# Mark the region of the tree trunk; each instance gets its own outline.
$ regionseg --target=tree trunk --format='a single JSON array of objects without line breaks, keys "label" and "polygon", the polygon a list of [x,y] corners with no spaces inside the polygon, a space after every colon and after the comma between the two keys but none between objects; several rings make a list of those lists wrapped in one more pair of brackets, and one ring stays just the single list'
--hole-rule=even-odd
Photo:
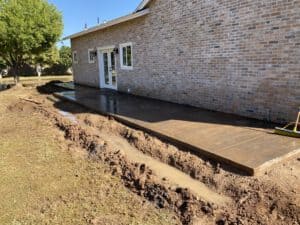
[{"label": "tree trunk", "polygon": [[20,80],[20,74],[21,68],[20,70],[20,65],[16,64],[12,67],[11,72],[12,70],[12,74],[14,77],[14,81],[16,85],[18,85]]},{"label": "tree trunk", "polygon": [[18,85],[20,80],[19,75],[16,75],[15,73],[14,77],[14,81],[16,85]]}]

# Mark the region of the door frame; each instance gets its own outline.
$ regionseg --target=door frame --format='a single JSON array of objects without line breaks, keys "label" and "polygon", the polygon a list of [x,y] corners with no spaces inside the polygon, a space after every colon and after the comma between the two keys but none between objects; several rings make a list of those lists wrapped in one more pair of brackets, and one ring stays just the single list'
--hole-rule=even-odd
[{"label": "door frame", "polygon": [[[118,83],[117,74],[116,77],[116,86],[110,85],[105,84],[104,70],[103,57],[103,53],[108,52],[110,53],[113,52],[116,46],[114,45],[109,45],[111,46],[98,47],[97,50],[98,59],[99,73],[99,78],[100,85],[99,83],[100,88],[106,88],[114,90],[117,90],[118,88]],[[115,56],[115,68],[116,66],[116,54]],[[109,56],[109,60],[110,62],[110,58]],[[116,68],[115,69],[116,71]]]}]

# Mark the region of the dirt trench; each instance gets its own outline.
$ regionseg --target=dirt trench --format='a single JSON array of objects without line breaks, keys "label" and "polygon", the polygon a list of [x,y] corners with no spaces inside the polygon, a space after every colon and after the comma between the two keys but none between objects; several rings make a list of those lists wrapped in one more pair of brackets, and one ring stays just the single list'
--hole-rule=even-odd
[{"label": "dirt trench", "polygon": [[214,206],[209,203],[209,202],[201,200],[187,189],[178,187],[179,186],[171,187],[167,180],[159,179],[147,165],[129,161],[126,155],[123,151],[108,144],[109,143],[91,130],[93,129],[84,129],[79,125],[60,115],[45,109],[41,106],[28,102],[22,102],[9,107],[9,111],[27,111],[34,112],[39,111],[46,117],[54,122],[60,130],[62,130],[65,134],[65,139],[72,141],[74,146],[86,149],[92,159],[104,162],[110,166],[112,175],[121,177],[126,187],[137,194],[144,197],[156,205],[161,208],[168,208],[174,210],[179,217],[183,224],[194,224],[195,218],[206,216],[207,212],[203,212],[203,210]]},{"label": "dirt trench", "polygon": [[[89,126],[95,127],[102,132],[108,132],[118,134],[124,138],[137,149],[145,154],[174,167],[189,175],[193,178],[200,181],[212,190],[223,195],[231,198],[234,203],[228,205],[225,209],[213,210],[213,224],[300,224],[300,202],[299,195],[300,191],[299,174],[299,159],[292,160],[290,163],[284,163],[278,168],[268,172],[264,176],[250,177],[231,172],[235,170],[227,166],[218,164],[208,159],[202,159],[186,151],[181,150],[169,143],[166,143],[144,132],[132,129],[117,122],[112,119],[108,120],[103,119],[99,120],[93,114],[78,116]],[[290,185],[277,185],[284,182]],[[287,171],[293,171],[293,177]],[[284,171],[279,178],[279,171]]]},{"label": "dirt trench", "polygon": [[[42,113],[47,119],[53,121],[65,134],[65,138],[72,141],[74,145],[78,146],[87,150],[91,158],[107,163],[110,167],[113,175],[121,177],[125,186],[137,194],[144,197],[159,207],[173,209],[184,224],[291,224],[300,225],[299,188],[299,182],[289,188],[285,186],[276,185],[276,171],[261,177],[247,177],[233,173],[220,165],[208,160],[204,160],[188,152],[181,150],[146,133],[132,129],[104,116],[96,115],[90,112],[76,114],[76,123],[58,112],[46,99],[37,99],[36,102],[42,101],[41,104],[25,101],[11,107],[10,110],[28,110],[32,106],[34,111]],[[117,148],[112,144],[108,137],[114,137],[126,142],[139,151],[181,171],[204,184],[212,191],[232,200],[232,204],[221,206],[200,198],[188,189],[174,186],[167,179],[161,179],[146,163],[137,163],[129,161],[124,150]],[[293,160],[290,165],[281,165],[286,170],[292,169],[299,171],[299,160]],[[64,102],[64,110],[71,112],[80,106]],[[291,182],[298,180],[296,176]]]}]

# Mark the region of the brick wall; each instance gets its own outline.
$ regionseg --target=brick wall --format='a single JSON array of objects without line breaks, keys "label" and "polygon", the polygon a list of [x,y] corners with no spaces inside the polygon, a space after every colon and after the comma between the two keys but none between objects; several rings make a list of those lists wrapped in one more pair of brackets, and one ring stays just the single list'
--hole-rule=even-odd
[{"label": "brick wall", "polygon": [[300,0],[253,0],[249,1],[229,0],[154,0],[150,5],[150,14],[145,17],[128,22],[72,40],[72,50],[77,50],[80,58],[79,64],[74,65],[75,78],[77,82],[95,86],[99,85],[98,63],[88,64],[87,52],[89,48],[133,42],[134,69],[130,71],[119,70],[119,59],[117,63],[118,83],[118,90],[123,91],[131,90],[134,94],[226,112],[262,119],[277,121],[294,120],[300,103]]}]

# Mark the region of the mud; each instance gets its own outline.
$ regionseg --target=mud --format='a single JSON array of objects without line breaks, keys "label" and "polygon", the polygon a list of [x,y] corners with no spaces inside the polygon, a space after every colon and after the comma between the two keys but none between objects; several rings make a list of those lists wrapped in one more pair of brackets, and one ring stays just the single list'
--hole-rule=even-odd
[{"label": "mud", "polygon": [[[234,173],[231,169],[207,159],[203,159],[163,141],[146,133],[132,129],[109,118],[94,114],[85,109],[71,103],[63,102],[62,110],[76,113],[76,124],[58,113],[51,102],[42,100],[42,105],[22,101],[21,103],[11,106],[8,110],[32,110],[43,114],[47,120],[54,122],[60,130],[64,132],[65,138],[71,141],[76,146],[87,150],[90,158],[108,164],[113,175],[121,177],[124,183],[130,190],[152,202],[159,207],[173,209],[184,224],[243,224],[248,225],[257,224],[284,225],[289,224],[300,225],[299,172],[299,160],[293,160],[267,172],[263,175],[258,177],[249,177]],[[205,185],[213,193],[217,193],[225,198],[231,199],[232,203],[222,206],[199,196],[189,189],[174,186],[174,182],[160,177],[155,170],[151,168],[151,163],[137,162],[132,161],[122,146],[111,143],[117,140],[121,140],[142,153],[179,170]],[[55,107],[61,106],[58,102]],[[41,102],[41,97],[36,96]]]}]

